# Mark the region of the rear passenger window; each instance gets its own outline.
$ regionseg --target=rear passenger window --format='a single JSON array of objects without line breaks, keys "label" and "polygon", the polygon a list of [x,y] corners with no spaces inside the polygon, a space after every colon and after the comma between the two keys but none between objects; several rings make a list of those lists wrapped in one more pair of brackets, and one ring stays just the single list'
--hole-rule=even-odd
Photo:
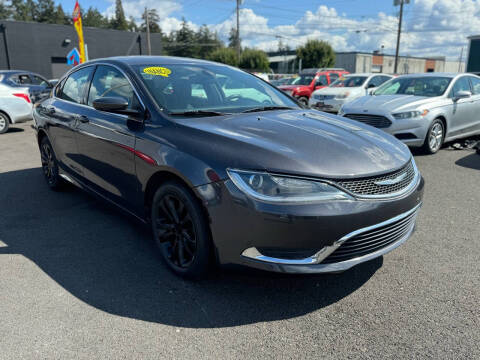
[{"label": "rear passenger window", "polygon": [[124,75],[118,70],[113,67],[104,65],[100,65],[95,72],[89,92],[88,100],[87,104],[92,107],[94,100],[104,97],[120,97],[124,99],[128,102],[128,109],[139,109],[140,105],[133,89],[131,85]]},{"label": "rear passenger window", "polygon": [[77,103],[82,103],[87,83],[93,67],[88,67],[79,70],[71,74],[66,80],[60,95],[60,98],[69,101]]}]

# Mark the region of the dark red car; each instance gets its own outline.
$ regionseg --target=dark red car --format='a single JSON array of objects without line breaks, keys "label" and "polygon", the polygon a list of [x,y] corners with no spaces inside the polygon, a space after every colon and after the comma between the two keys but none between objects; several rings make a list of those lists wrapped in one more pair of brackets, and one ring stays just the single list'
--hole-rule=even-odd
[{"label": "dark red car", "polygon": [[308,105],[308,101],[312,93],[316,90],[328,86],[342,75],[350,73],[348,71],[338,68],[323,68],[321,69],[305,69],[301,71],[298,77],[294,80],[292,84],[279,86],[278,88],[296,98],[303,104]]}]

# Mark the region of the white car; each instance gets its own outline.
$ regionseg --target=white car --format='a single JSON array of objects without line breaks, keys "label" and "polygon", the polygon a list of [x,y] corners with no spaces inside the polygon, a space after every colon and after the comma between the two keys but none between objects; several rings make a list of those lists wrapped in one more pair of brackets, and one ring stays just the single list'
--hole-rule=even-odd
[{"label": "white car", "polygon": [[31,100],[29,96],[29,92],[28,88],[14,88],[0,84],[0,134],[6,133],[8,130],[11,124],[15,124],[25,122],[32,119],[32,110],[33,108]]},{"label": "white car", "polygon": [[317,109],[322,111],[336,113],[340,110],[341,106],[355,99],[366,95],[385,82],[393,78],[391,75],[384,74],[362,73],[354,74],[343,75],[329,86],[315,91],[310,98],[309,103],[309,107]]}]

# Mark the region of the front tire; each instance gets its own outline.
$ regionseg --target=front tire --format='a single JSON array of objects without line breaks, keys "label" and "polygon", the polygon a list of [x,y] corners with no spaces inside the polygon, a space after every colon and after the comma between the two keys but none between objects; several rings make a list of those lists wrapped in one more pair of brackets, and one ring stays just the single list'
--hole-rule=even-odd
[{"label": "front tire", "polygon": [[48,138],[44,137],[40,143],[40,150],[42,167],[46,181],[50,189],[57,191],[64,185],[62,178],[59,175],[59,170],[58,163],[53,150]]},{"label": "front tire", "polygon": [[428,154],[434,154],[438,152],[441,148],[443,144],[445,137],[445,127],[443,122],[439,119],[435,119],[430,126],[427,132],[426,138],[422,148],[423,148],[424,152]]},{"label": "front tire", "polygon": [[212,250],[210,234],[207,220],[199,202],[187,188],[178,182],[171,181],[161,185],[153,197],[151,212],[152,230],[155,242],[169,268],[175,273],[183,277],[197,279],[205,277],[210,267]]},{"label": "front tire", "polygon": [[5,114],[1,113],[0,114],[0,134],[2,134],[6,133],[9,129],[10,124],[9,121],[8,117]]},{"label": "front tire", "polygon": [[300,103],[307,107],[308,107],[308,98],[306,97],[299,97],[298,100]]}]

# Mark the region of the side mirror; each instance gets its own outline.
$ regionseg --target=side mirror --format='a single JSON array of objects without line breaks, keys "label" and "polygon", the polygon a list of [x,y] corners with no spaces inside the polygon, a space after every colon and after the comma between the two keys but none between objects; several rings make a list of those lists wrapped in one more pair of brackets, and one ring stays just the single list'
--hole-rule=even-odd
[{"label": "side mirror", "polygon": [[96,110],[114,113],[126,115],[132,120],[139,121],[143,121],[143,117],[144,113],[142,111],[133,109],[127,109],[129,103],[124,98],[120,97],[101,97],[103,98],[98,98],[93,101],[93,106]]},{"label": "side mirror", "polygon": [[469,98],[473,95],[472,94],[470,91],[461,90],[463,91],[460,91],[455,95],[454,100],[455,101],[462,99]]}]

